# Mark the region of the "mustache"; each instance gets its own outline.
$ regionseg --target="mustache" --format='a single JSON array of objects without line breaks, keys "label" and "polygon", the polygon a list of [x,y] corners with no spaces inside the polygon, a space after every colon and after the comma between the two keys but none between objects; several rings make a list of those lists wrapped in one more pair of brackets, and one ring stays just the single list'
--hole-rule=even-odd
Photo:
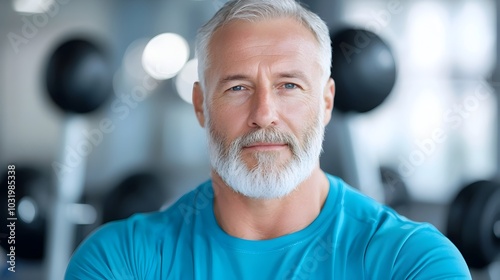
[{"label": "mustache", "polygon": [[238,138],[233,142],[233,146],[239,150],[247,146],[252,145],[256,143],[276,143],[287,144],[291,149],[294,154],[299,147],[299,143],[297,138],[293,134],[289,133],[283,132],[275,128],[266,128],[252,131]]}]

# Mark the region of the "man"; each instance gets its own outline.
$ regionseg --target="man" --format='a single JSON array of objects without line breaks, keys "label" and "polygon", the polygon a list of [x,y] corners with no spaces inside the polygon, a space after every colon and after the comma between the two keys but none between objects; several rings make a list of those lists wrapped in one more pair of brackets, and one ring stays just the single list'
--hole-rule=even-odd
[{"label": "man", "polygon": [[327,27],[321,19],[292,0],[241,0],[228,2],[199,32],[197,43],[200,82],[195,84],[193,90],[193,103],[198,121],[207,130],[213,178],[181,198],[165,211],[133,216],[127,220],[110,223],[98,230],[77,249],[67,269],[65,279],[471,279],[466,264],[457,249],[432,226],[410,221],[352,189],[339,179],[323,172],[318,165],[325,126],[330,120],[334,96],[334,83],[330,76],[331,49]]}]

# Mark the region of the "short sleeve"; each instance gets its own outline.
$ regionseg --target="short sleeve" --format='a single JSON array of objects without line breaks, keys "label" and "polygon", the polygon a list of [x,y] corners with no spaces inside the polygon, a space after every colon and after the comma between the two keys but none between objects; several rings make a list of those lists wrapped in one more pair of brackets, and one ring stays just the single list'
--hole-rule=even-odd
[{"label": "short sleeve", "polygon": [[470,272],[464,259],[456,247],[445,236],[432,226],[421,226],[411,233],[401,246],[396,256],[393,266],[391,279],[471,279]]},{"label": "short sleeve", "polygon": [[81,244],[75,251],[66,270],[65,280],[84,279],[96,280],[107,279],[133,280],[137,278],[131,265],[129,248],[131,244],[127,244],[126,232],[127,228],[123,222],[115,222],[104,225],[100,228]]}]

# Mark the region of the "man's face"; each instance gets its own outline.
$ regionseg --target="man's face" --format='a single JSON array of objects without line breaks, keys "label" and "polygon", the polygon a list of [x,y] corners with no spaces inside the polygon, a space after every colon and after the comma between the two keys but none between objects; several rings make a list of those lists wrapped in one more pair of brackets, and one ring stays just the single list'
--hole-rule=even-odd
[{"label": "man's face", "polygon": [[299,23],[292,19],[276,19],[257,22],[234,21],[216,31],[209,46],[209,66],[206,71],[205,99],[207,112],[198,117],[202,123],[208,122],[212,167],[230,187],[245,195],[256,198],[274,198],[283,196],[291,192],[297,185],[308,177],[317,165],[322,142],[324,125],[329,121],[333,96],[332,87],[325,86],[325,81],[321,80],[323,74],[319,62],[319,46],[313,34]]}]

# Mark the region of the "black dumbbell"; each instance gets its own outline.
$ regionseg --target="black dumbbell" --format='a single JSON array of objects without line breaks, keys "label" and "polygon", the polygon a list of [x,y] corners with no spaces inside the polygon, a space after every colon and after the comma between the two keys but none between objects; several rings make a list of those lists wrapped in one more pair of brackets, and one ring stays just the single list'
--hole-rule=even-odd
[{"label": "black dumbbell", "polygon": [[350,28],[346,28],[331,34],[332,46],[332,61],[331,76],[335,81],[336,85],[335,108],[343,112],[347,112],[352,111],[362,113],[370,111],[380,105],[387,97],[391,92],[396,80],[396,63],[391,50],[387,44],[378,36],[372,32],[366,30]]},{"label": "black dumbbell", "polygon": [[462,254],[470,267],[480,269],[486,267],[497,258],[500,256],[500,184],[492,181],[478,181],[468,185],[459,192],[450,207],[449,211],[447,229],[447,235],[451,241],[455,244]]},{"label": "black dumbbell", "polygon": [[[396,63],[390,47],[378,36],[372,32],[353,28],[344,28],[337,31],[331,31],[330,35],[332,43],[331,77],[334,79],[336,88],[334,105],[336,110],[332,112],[337,121],[330,122],[325,132],[324,147],[324,152],[321,158],[321,163],[326,171],[341,177],[354,187],[361,188],[361,178],[378,178],[380,170],[373,168],[364,168],[358,163],[355,151],[359,151],[364,147],[354,147],[350,125],[351,115],[346,112],[364,113],[372,110],[383,103],[390,94],[396,80]],[[372,184],[373,190],[372,194],[378,194],[383,195],[383,181]]]},{"label": "black dumbbell", "polygon": [[48,61],[45,79],[48,93],[53,102],[63,111],[77,113],[88,113],[94,111],[112,95],[112,73],[110,70],[110,64],[104,51],[95,44],[83,39],[72,39],[63,43],[56,49]]},{"label": "black dumbbell", "polygon": [[74,248],[76,225],[74,220],[69,215],[67,209],[77,205],[81,199],[85,184],[83,180],[86,168],[86,156],[81,156],[76,164],[67,161],[71,157],[69,148],[74,149],[84,138],[82,132],[86,127],[87,120],[84,115],[96,111],[112,94],[112,72],[108,54],[96,43],[84,38],[75,38],[64,42],[54,49],[48,60],[45,75],[46,88],[49,98],[65,113],[65,121],[62,133],[62,148],[58,160],[58,166],[70,166],[63,169],[54,167],[54,172],[58,176],[54,176],[55,190],[54,201],[50,208],[50,218],[48,228],[48,254],[47,267],[48,279],[57,279],[64,274],[65,264],[69,259]]}]

